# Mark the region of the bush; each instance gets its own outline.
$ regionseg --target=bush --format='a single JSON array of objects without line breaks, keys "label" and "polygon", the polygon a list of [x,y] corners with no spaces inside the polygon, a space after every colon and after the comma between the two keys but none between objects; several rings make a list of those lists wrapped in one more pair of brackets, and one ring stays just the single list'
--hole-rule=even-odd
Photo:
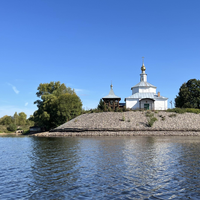
[{"label": "bush", "polygon": [[174,108],[172,109],[168,109],[167,112],[173,112],[181,114],[188,112],[191,113],[199,114],[200,113],[200,109],[190,108]]},{"label": "bush", "polygon": [[7,129],[9,131],[16,131],[17,127],[15,124],[10,124]]},{"label": "bush", "polygon": [[159,115],[159,118],[160,116],[163,121],[165,120],[165,116]]},{"label": "bush", "polygon": [[186,112],[198,114],[200,113],[200,109],[190,108],[186,108],[186,110],[185,108]]},{"label": "bush", "polygon": [[145,117],[153,117],[154,115],[155,114],[151,113],[151,111],[147,111],[145,115],[147,116]]},{"label": "bush", "polygon": [[169,117],[176,117],[176,114],[170,114]]},{"label": "bush", "polygon": [[162,121],[166,120],[165,119],[165,117],[166,116],[162,117]]},{"label": "bush", "polygon": [[155,121],[157,121],[157,118],[155,117],[151,117],[147,119],[147,126],[152,127]]},{"label": "bush", "polygon": [[145,115],[147,118],[147,125],[148,127],[152,127],[155,121],[157,121],[157,118],[153,116],[155,115],[152,113],[150,112],[152,111],[147,111],[145,114]]},{"label": "bush", "polygon": [[126,112],[126,106],[123,106],[122,110],[124,111],[122,112]]},{"label": "bush", "polygon": [[108,107],[108,111],[111,112],[112,110],[112,108],[110,107]]},{"label": "bush", "polygon": [[167,112],[173,112],[181,114],[185,113],[187,111],[184,109],[178,108],[174,108],[172,109],[168,109]]}]

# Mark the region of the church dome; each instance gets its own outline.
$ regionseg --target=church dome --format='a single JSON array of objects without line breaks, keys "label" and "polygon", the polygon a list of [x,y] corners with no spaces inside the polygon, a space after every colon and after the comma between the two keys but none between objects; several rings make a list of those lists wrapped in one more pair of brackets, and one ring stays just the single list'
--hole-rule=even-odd
[{"label": "church dome", "polygon": [[144,64],[143,62],[141,69],[141,70],[143,73],[146,69],[144,65]]}]

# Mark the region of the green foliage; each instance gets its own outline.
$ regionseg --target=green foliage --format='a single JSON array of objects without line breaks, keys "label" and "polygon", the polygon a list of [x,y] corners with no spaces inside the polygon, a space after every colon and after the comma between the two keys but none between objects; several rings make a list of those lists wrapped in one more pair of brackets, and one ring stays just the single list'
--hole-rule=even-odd
[{"label": "green foliage", "polygon": [[18,125],[19,123],[19,116],[16,111],[13,117],[14,123],[14,124]]},{"label": "green foliage", "polygon": [[154,115],[151,111],[147,111],[145,114],[146,117],[153,117]]},{"label": "green foliage", "polygon": [[200,108],[200,80],[192,79],[191,79],[186,82],[188,83],[183,83],[179,90],[179,92],[175,99],[175,106],[179,108]]},{"label": "green foliage", "polygon": [[8,125],[12,123],[13,123],[13,118],[10,116],[5,115],[5,117],[4,115],[1,119],[0,117],[0,124],[3,125]]},{"label": "green foliage", "polygon": [[71,88],[67,88],[64,84],[60,84],[60,82],[52,82],[48,83],[40,84],[38,88],[37,96],[41,98],[41,100],[38,100],[33,103],[37,104],[38,110],[34,112],[34,116],[32,118],[36,124],[37,125],[41,126],[45,126],[47,130],[58,126],[74,118],[82,113],[82,103],[80,99],[76,94]]},{"label": "green foliage", "polygon": [[124,121],[125,121],[125,116],[123,115],[121,120]]},{"label": "green foliage", "polygon": [[178,115],[174,114],[170,114],[169,117],[176,117]]},{"label": "green foliage", "polygon": [[147,111],[145,114],[145,115],[147,118],[147,126],[152,127],[155,121],[157,121],[157,119],[158,118],[154,117],[154,113],[150,112],[152,111]]},{"label": "green foliage", "polygon": [[103,99],[100,99],[97,109],[103,111],[104,111],[104,106],[105,108],[104,103]]},{"label": "green foliage", "polygon": [[165,120],[165,116],[159,115],[159,116],[162,120],[163,122]]},{"label": "green foliage", "polygon": [[167,112],[173,112],[181,114],[188,112],[191,113],[199,114],[200,113],[200,109],[190,108],[174,108],[172,109],[168,109]]},{"label": "green foliage", "polygon": [[110,107],[108,107],[108,111],[111,112],[112,110],[112,108]]},{"label": "green foliage", "polygon": [[157,118],[155,117],[151,117],[147,119],[147,126],[152,127],[155,121],[157,121]]},{"label": "green foliage", "polygon": [[8,131],[16,131],[17,130],[17,126],[13,123],[12,123],[8,126],[7,130],[8,128]]},{"label": "green foliage", "polygon": [[168,109],[167,112],[173,112],[177,113],[182,114],[186,112],[186,109],[176,108],[172,108],[174,109]]},{"label": "green foliage", "polygon": [[126,112],[126,106],[123,106],[122,110],[124,111],[122,112]]},{"label": "green foliage", "polygon": [[18,125],[22,126],[26,124],[26,120],[27,116],[24,112],[20,112],[22,113],[19,113],[18,121]]}]

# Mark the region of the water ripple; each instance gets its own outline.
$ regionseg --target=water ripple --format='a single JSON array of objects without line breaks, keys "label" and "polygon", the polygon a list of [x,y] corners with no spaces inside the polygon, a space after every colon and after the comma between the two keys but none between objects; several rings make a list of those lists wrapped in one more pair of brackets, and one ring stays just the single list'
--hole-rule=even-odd
[{"label": "water ripple", "polygon": [[0,145],[2,150],[0,154],[0,199],[160,199],[200,199],[200,138],[196,137],[128,137],[70,138],[31,138],[27,137],[19,138],[15,137],[11,138],[4,137],[0,139]]}]

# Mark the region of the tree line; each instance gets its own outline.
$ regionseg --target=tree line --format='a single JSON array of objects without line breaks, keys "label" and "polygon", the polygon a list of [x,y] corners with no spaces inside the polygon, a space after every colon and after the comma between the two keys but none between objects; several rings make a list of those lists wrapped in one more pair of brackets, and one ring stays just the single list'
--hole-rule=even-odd
[{"label": "tree line", "polygon": [[1,118],[0,119],[0,125],[2,125],[6,126],[9,131],[14,131],[16,130],[18,126],[25,126],[25,125],[29,126],[29,127],[34,125],[34,121],[30,120],[32,119],[30,118],[27,119],[27,115],[23,112],[20,112],[19,115],[16,111],[13,116],[10,116],[6,115]]},{"label": "tree line", "polygon": [[34,122],[31,120],[29,119],[31,118],[27,119],[27,115],[23,112],[20,112],[19,115],[16,111],[15,114],[12,116],[10,116],[6,115],[1,118],[0,119],[0,125],[7,125],[14,124],[18,126],[30,125],[34,125]]},{"label": "tree line", "polygon": [[[83,113],[82,106],[82,102],[73,89],[62,84],[58,81],[59,82],[41,83],[37,89],[38,90],[36,94],[39,99],[34,102],[37,106],[38,109],[34,112],[34,114],[27,119],[27,115],[23,112],[17,113],[17,112],[12,116],[3,116],[0,120],[0,125],[7,125],[12,126],[16,129],[16,126],[22,126],[26,125],[31,126],[35,125],[38,126],[43,127],[47,130],[54,128],[70,120]],[[175,99],[175,108],[196,108],[200,109],[200,80],[190,79],[180,87],[179,92]],[[105,108],[103,100],[101,99],[98,106],[95,110],[110,111],[109,108]]]}]

